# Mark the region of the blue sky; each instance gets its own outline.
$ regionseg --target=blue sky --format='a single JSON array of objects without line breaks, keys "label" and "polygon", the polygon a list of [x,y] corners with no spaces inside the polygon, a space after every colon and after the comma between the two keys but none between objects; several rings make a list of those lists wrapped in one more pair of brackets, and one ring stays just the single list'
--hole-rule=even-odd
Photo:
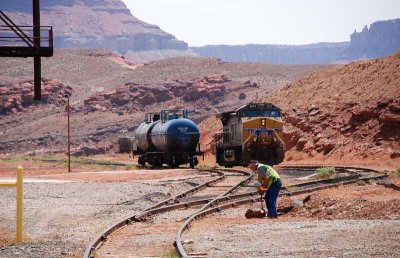
[{"label": "blue sky", "polygon": [[165,31],[172,34],[181,40],[188,42],[190,46],[200,46],[210,44],[288,44],[295,45],[322,42],[338,42],[350,40],[350,35],[355,30],[360,31],[363,27],[376,21],[400,18],[400,0],[123,0],[134,16],[148,23],[157,25]]}]

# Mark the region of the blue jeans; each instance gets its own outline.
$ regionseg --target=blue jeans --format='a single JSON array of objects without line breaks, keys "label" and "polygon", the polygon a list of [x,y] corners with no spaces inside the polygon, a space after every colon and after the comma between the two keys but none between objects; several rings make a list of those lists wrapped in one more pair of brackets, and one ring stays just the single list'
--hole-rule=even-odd
[{"label": "blue jeans", "polygon": [[281,179],[278,179],[278,180],[271,184],[271,185],[267,191],[266,190],[265,199],[266,205],[268,212],[268,217],[272,217],[277,216],[277,210],[276,206],[277,198],[279,194],[280,188],[281,190],[282,183]]}]

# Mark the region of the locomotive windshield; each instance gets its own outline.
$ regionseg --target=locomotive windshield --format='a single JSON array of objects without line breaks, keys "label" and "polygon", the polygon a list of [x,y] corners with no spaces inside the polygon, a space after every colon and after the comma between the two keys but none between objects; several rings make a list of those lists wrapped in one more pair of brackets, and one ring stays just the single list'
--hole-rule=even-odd
[{"label": "locomotive windshield", "polygon": [[261,115],[261,110],[255,110],[253,111],[243,111],[243,116],[246,117],[260,117]]},{"label": "locomotive windshield", "polygon": [[278,110],[244,110],[242,114],[243,117],[280,117],[280,111]]},{"label": "locomotive windshield", "polygon": [[266,110],[264,111],[263,112],[263,116],[266,117],[280,117],[281,115],[280,116],[280,111],[278,110]]}]

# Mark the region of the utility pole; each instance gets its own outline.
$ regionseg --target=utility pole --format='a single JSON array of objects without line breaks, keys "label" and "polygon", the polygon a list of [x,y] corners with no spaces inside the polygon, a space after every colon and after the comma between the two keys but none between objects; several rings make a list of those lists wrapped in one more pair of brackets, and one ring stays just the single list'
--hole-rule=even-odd
[{"label": "utility pole", "polygon": [[68,94],[67,94],[63,96],[66,98],[67,98],[67,119],[68,127],[68,148],[68,172],[71,172],[70,161],[70,99]]}]

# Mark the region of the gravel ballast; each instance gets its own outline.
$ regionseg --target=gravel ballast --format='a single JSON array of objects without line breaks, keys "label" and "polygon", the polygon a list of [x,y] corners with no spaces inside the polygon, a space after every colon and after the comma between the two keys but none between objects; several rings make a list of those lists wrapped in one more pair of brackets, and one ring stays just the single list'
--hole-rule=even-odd
[{"label": "gravel ballast", "polygon": [[[175,171],[171,170],[147,171],[100,173],[74,173],[57,176],[58,180],[42,178],[34,180],[27,178],[24,184],[24,243],[7,245],[0,248],[0,257],[81,257],[87,245],[108,227],[160,201],[176,195],[198,184],[210,180],[211,175],[187,170]],[[397,190],[384,190],[382,186],[370,185],[324,190],[324,195],[327,199],[331,193],[337,200],[338,204],[351,202],[341,199],[340,193],[346,190],[363,199],[364,210],[371,204],[387,203],[389,205],[380,219],[344,219],[320,220],[298,215],[295,211],[288,215],[273,220],[265,219],[244,219],[246,208],[259,209],[259,203],[227,210],[194,222],[191,228],[181,236],[185,240],[193,240],[186,246],[190,254],[205,254],[209,257],[247,257],[284,256],[294,257],[309,256],[313,257],[342,256],[359,257],[357,256],[397,257],[400,252],[400,220],[390,205],[395,205],[400,197]],[[5,232],[11,236],[15,235],[15,188],[0,188],[0,232]],[[164,213],[152,218],[147,223],[160,225],[168,218],[172,219],[178,229],[183,220],[175,219],[174,213]],[[158,234],[159,241],[172,244],[174,240],[168,234]],[[131,239],[143,245],[147,244],[145,237],[141,239]],[[132,177],[129,181],[114,182],[123,178],[117,176]],[[320,196],[316,194],[311,199],[317,202]],[[164,227],[159,227],[157,232],[162,232]],[[88,181],[89,177],[99,182]],[[356,208],[349,207],[347,212]],[[349,199],[355,199],[350,194]],[[283,199],[278,204],[283,205]],[[78,178],[83,181],[74,181]]]},{"label": "gravel ballast", "polygon": [[[24,239],[24,243],[5,246],[0,249],[0,257],[50,257],[82,255],[87,244],[96,236],[113,224],[136,213],[144,208],[152,205],[170,196],[174,195],[191,187],[188,183],[173,181],[161,184],[155,181],[142,183],[82,183],[71,182],[49,183],[41,182],[24,183]],[[5,208],[0,209],[0,229],[15,234],[15,189],[9,188],[0,188],[0,206]]]}]

